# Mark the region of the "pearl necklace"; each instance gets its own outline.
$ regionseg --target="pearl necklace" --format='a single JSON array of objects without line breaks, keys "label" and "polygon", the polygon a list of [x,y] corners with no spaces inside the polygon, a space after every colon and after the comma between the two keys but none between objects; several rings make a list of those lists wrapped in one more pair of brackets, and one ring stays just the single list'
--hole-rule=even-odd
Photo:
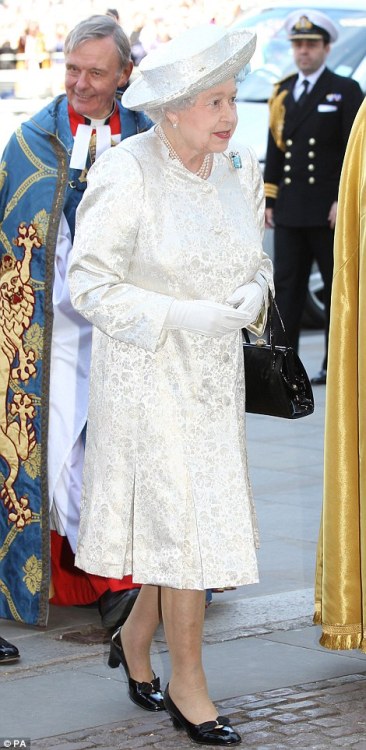
[{"label": "pearl necklace", "polygon": [[[159,124],[156,128],[156,132],[157,134],[168,149],[170,158],[177,160],[182,166],[185,166],[168,139],[164,131]],[[205,180],[207,179],[211,171],[212,163],[212,155],[210,153],[205,156],[201,166],[197,172],[195,172],[195,175]]]}]

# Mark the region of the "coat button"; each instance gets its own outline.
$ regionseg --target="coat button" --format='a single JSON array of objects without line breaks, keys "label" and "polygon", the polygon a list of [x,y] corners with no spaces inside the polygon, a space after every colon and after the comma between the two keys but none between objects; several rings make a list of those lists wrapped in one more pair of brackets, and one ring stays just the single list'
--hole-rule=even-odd
[{"label": "coat button", "polygon": [[285,145],[288,146],[292,146],[293,144],[293,143],[292,139],[288,139],[285,141]]},{"label": "coat button", "polygon": [[309,176],[308,183],[310,184],[314,184],[315,182],[315,177],[311,176],[310,178]]},{"label": "coat button", "polygon": [[309,138],[308,142],[310,146],[312,146],[316,144],[316,139],[312,137],[313,138]]},{"label": "coat button", "polygon": [[309,164],[308,166],[308,170],[310,171],[314,171],[315,170],[315,166],[313,164]]},{"label": "coat button", "polygon": [[291,165],[287,164],[284,167],[284,171],[287,172],[291,171]]},{"label": "coat button", "polygon": [[315,156],[315,152],[313,151],[309,151],[308,153],[308,157],[310,158],[314,158]]},{"label": "coat button", "polygon": [[286,177],[284,180],[284,182],[287,186],[288,185],[291,183],[291,179],[290,177]]},{"label": "coat button", "polygon": [[285,153],[285,157],[286,159],[290,159],[292,155],[292,152],[288,151],[286,152]]}]

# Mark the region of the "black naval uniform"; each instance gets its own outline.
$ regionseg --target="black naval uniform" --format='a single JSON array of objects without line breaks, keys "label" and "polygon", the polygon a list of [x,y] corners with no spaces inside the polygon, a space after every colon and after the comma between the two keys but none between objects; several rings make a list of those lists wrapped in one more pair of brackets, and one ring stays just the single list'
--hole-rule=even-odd
[{"label": "black naval uniform", "polygon": [[270,102],[270,127],[264,176],[267,207],[273,207],[275,227],[274,238],[274,278],[277,303],[284,322],[289,342],[297,349],[302,315],[307,293],[308,281],[313,261],[317,261],[324,283],[324,298],[326,314],[326,354],[322,368],[326,369],[332,276],[333,272],[333,247],[334,231],[329,228],[328,216],[332,203],[337,200],[340,175],[347,142],[354,118],[363,99],[363,94],[357,82],[336,74],[325,68],[300,107],[292,94],[298,75],[292,75],[277,84]]}]

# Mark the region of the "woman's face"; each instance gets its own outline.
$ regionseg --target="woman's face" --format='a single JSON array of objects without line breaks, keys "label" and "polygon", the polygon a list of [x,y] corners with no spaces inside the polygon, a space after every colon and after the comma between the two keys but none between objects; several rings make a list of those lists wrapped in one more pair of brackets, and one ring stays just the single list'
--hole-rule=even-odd
[{"label": "woman's face", "polygon": [[182,143],[194,153],[205,154],[209,152],[217,153],[225,150],[236,128],[237,122],[236,95],[236,85],[234,77],[201,93],[197,97],[194,105],[186,109],[171,114],[171,120],[178,123],[177,135]]}]

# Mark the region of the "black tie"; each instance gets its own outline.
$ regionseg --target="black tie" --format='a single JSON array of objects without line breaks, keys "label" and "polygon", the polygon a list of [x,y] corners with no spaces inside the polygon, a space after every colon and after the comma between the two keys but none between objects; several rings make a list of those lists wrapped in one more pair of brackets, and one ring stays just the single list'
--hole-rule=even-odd
[{"label": "black tie", "polygon": [[297,99],[297,104],[298,106],[302,106],[304,104],[307,94],[308,87],[309,85],[309,81],[306,79],[304,79],[303,84],[303,90],[298,100]]}]

